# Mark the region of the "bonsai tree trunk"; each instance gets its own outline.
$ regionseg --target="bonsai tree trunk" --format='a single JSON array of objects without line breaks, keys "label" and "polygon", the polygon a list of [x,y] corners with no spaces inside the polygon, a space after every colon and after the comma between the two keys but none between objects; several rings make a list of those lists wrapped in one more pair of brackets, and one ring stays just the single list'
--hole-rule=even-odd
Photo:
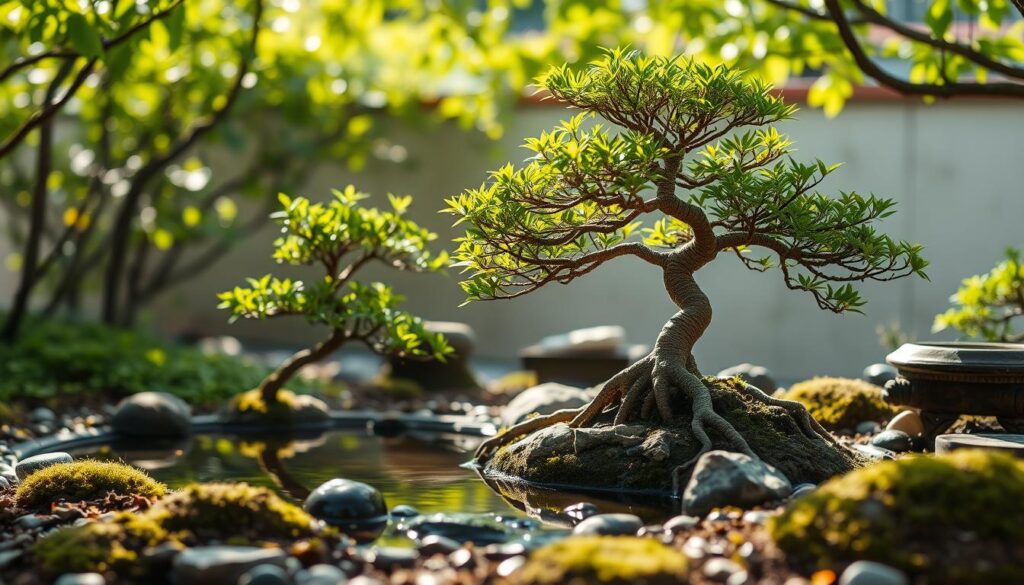
[{"label": "bonsai tree trunk", "polygon": [[310,349],[305,349],[295,353],[278,367],[275,371],[261,382],[259,389],[264,404],[269,405],[279,402],[278,391],[300,370],[307,365],[321,360],[327,357],[337,350],[348,340],[349,336],[345,330],[335,330],[329,338]]},{"label": "bonsai tree trunk", "polygon": [[[702,446],[700,452],[686,464],[677,469],[677,473],[691,466],[704,453],[714,448],[707,431],[712,428],[732,450],[758,458],[741,434],[724,418],[714,410],[710,390],[705,384],[692,354],[693,347],[710,323],[712,315],[710,302],[694,279],[693,273],[713,258],[716,252],[701,254],[696,246],[688,245],[671,256],[664,269],[664,281],[667,291],[679,310],[663,327],[651,353],[606,381],[599,393],[585,408],[563,410],[527,420],[482,443],[476,453],[477,459],[485,459],[497,448],[529,433],[559,423],[568,423],[572,429],[587,426],[602,412],[618,403],[614,423],[619,424],[637,420],[670,424],[679,422],[672,408],[673,400],[680,394],[690,401],[693,416],[689,422],[692,433]],[[811,417],[800,403],[772,398],[753,386],[744,383],[742,391],[753,400],[771,406],[783,408],[793,417],[808,436],[834,443],[834,439]]]}]

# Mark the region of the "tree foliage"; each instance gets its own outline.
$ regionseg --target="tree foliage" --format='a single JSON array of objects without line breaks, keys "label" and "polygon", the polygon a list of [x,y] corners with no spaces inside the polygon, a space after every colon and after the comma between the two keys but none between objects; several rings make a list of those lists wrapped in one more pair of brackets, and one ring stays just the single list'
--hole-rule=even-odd
[{"label": "tree foliage", "polygon": [[1024,334],[1015,326],[1024,314],[1024,274],[1022,270],[1021,253],[1016,249],[1008,249],[1004,260],[987,273],[966,278],[950,300],[954,306],[935,318],[933,330],[937,332],[947,329],[953,329],[969,337],[980,337],[987,340],[1019,343],[1024,341]]},{"label": "tree foliage", "polygon": [[[770,124],[790,117],[794,111],[760,81],[743,79],[737,71],[724,65],[709,66],[685,57],[650,57],[617,48],[587,68],[555,67],[538,81],[552,96],[583,112],[525,144],[533,154],[522,166],[505,165],[480,186],[448,199],[448,210],[467,226],[454,257],[470,277],[462,283],[469,300],[516,297],[552,282],[567,283],[615,257],[634,255],[663,268],[686,249],[697,250],[705,262],[720,251],[733,251],[748,268],[761,271],[778,266],[788,287],[811,293],[822,308],[834,311],[858,310],[864,302],[850,283],[865,280],[888,280],[911,274],[925,275],[919,246],[878,233],[874,223],[893,214],[894,201],[845,191],[834,198],[816,191],[817,185],[837,167],[820,161],[801,163],[790,157],[790,142]],[[598,117],[622,127],[621,133],[587,121]],[[652,224],[642,227],[648,214],[655,214]]]},{"label": "tree foliage", "polygon": [[[555,2],[530,34],[519,34],[531,12],[523,1],[492,0],[484,4],[444,0],[431,6],[405,0],[212,0],[163,0],[72,3],[53,0],[0,0],[0,199],[6,220],[3,229],[18,251],[4,259],[47,313],[78,306],[85,295],[100,292],[105,321],[127,323],[156,296],[208,268],[236,243],[261,227],[276,201],[267,195],[299,185],[324,161],[345,163],[356,172],[374,159],[384,164],[404,165],[408,152],[390,133],[394,120],[417,125],[445,119],[493,138],[501,134],[505,117],[531,78],[557,54],[590,59],[599,30],[571,25],[581,13]],[[61,127],[51,144],[40,145],[38,135],[46,121]]]},{"label": "tree foliage", "polygon": [[[248,279],[248,284],[219,294],[220,308],[228,310],[233,318],[264,319],[285,316],[302,316],[311,324],[327,326],[332,331],[330,339],[313,351],[285,364],[300,367],[308,361],[319,360],[348,341],[361,342],[377,353],[403,357],[442,359],[452,351],[442,335],[428,331],[421,319],[397,308],[403,298],[382,283],[362,284],[352,279],[357,272],[370,263],[379,263],[401,270],[435,273],[448,265],[447,253],[432,254],[426,247],[437,236],[404,216],[412,198],[389,195],[391,209],[386,211],[363,207],[359,202],[368,196],[350,187],[336,192],[328,203],[313,203],[303,197],[278,196],[283,209],[272,216],[282,226],[282,236],[275,241],[274,259],[278,262],[298,266],[313,266],[324,272],[322,277],[311,282],[268,275]],[[279,387],[293,372],[274,380]]]}]

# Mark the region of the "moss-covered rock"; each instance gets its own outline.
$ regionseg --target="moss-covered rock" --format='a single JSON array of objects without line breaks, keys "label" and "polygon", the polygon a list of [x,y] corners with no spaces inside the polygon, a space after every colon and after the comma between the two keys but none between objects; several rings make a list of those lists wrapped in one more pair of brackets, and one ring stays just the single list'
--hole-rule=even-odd
[{"label": "moss-covered rock", "polygon": [[149,512],[166,530],[178,532],[191,532],[197,540],[204,542],[216,540],[229,541],[233,544],[244,544],[268,540],[287,540],[313,536],[314,519],[299,507],[284,500],[267,488],[255,487],[242,483],[238,484],[192,484],[169,496],[161,499]]},{"label": "moss-covered rock", "polygon": [[959,451],[947,456],[922,456],[881,463],[831,481],[810,494],[793,501],[782,515],[770,522],[769,531],[793,561],[821,567],[832,567],[861,559],[872,560],[895,566],[915,575],[924,575],[930,582],[954,585],[981,583],[1024,583],[1024,568],[1019,561],[1024,555],[1024,513],[1020,507],[1024,497],[1024,462],[1005,455],[979,451]]},{"label": "moss-covered rock", "polygon": [[[488,463],[487,472],[500,476],[511,476],[547,485],[671,492],[673,471],[699,454],[700,445],[690,428],[691,406],[681,395],[673,405],[678,422],[668,427],[636,423],[613,426],[610,422],[615,412],[607,412],[589,428],[571,429],[563,424],[548,427],[499,449]],[[729,421],[763,460],[783,472],[792,483],[819,483],[839,474],[849,472],[865,462],[853,451],[832,445],[821,439],[807,437],[796,422],[785,410],[752,401],[735,388],[740,380],[709,378],[704,381],[710,389],[715,411]],[[709,435],[717,447],[729,449],[713,428],[708,429]]]},{"label": "moss-covered rock", "polygon": [[312,396],[297,394],[288,390],[279,390],[277,394],[278,401],[267,405],[258,388],[236,395],[222,410],[222,418],[228,422],[275,426],[289,426],[325,423],[329,420],[329,408],[324,402]]},{"label": "moss-covered rock", "polygon": [[678,551],[668,547],[653,539],[632,537],[600,536],[576,536],[548,545],[534,552],[523,567],[513,575],[512,582],[518,585],[551,585],[571,583],[622,585],[664,585],[686,582],[687,558]]},{"label": "moss-covered rock", "polygon": [[148,547],[167,541],[178,543],[177,539],[171,538],[158,522],[148,515],[123,512],[116,515],[113,519],[64,528],[51,533],[37,542],[33,549],[37,563],[49,574],[100,572],[112,571],[124,575],[138,574],[142,569],[138,564],[141,552]]},{"label": "moss-covered rock", "polygon": [[792,385],[781,398],[801,402],[822,425],[831,430],[853,430],[860,422],[871,421],[882,422],[891,418],[899,411],[882,400],[882,389],[865,381],[854,379],[826,377],[817,377]]},{"label": "moss-covered rock", "polygon": [[156,481],[142,471],[125,464],[90,460],[80,460],[72,462],[56,464],[42,469],[30,475],[19,486],[16,493],[16,500],[19,506],[28,509],[47,507],[52,503],[58,501],[82,501],[100,498],[111,492],[118,495],[138,495],[150,498],[162,496],[166,491],[166,486]]},{"label": "moss-covered rock", "polygon": [[109,520],[61,529],[40,540],[34,547],[36,557],[44,570],[50,573],[102,571],[111,570],[123,575],[133,575],[146,569],[133,564],[147,547],[165,543],[180,547],[206,544],[215,542],[242,545],[259,545],[270,542],[283,543],[333,534],[332,529],[323,529],[302,509],[282,499],[268,489],[240,484],[193,484],[159,500],[148,510],[138,513],[122,513]]}]

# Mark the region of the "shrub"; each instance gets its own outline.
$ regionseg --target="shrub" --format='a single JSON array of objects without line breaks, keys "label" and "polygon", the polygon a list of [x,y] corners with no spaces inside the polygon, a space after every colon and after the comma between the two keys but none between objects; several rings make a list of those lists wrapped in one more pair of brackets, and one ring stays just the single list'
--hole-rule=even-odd
[{"label": "shrub", "polygon": [[111,492],[120,495],[139,495],[152,498],[164,495],[167,487],[156,481],[142,471],[125,464],[90,460],[81,460],[73,462],[56,464],[37,471],[25,479],[18,487],[16,494],[16,500],[19,506],[29,509],[46,506],[57,501],[86,501],[100,498]]},{"label": "shrub", "polygon": [[1024,463],[1006,455],[980,451],[959,451],[947,456],[921,456],[880,463],[832,480],[810,494],[794,500],[782,515],[770,522],[769,530],[778,543],[795,561],[827,567],[862,559],[879,561],[930,578],[930,582],[951,584],[1024,582],[1024,569],[1016,559],[1024,558],[1024,526],[1019,505],[1024,499]]},{"label": "shrub", "polygon": [[935,317],[933,331],[937,332],[951,327],[968,337],[980,337],[987,340],[1019,343],[1024,341],[1024,334],[1018,330],[1024,314],[1024,273],[1020,251],[1012,248],[1006,251],[1006,259],[986,274],[973,276],[963,280],[960,287],[950,300],[954,306]]},{"label": "shrub", "polygon": [[538,585],[570,583],[593,583],[631,585],[655,585],[685,582],[687,565],[687,558],[678,551],[670,548],[653,539],[630,537],[602,536],[580,536],[566,539],[546,546],[533,553],[521,570],[516,573],[513,579],[514,583],[522,585]]},{"label": "shrub", "polygon": [[795,384],[784,393],[782,398],[797,401],[805,405],[810,414],[824,426],[832,430],[853,429],[860,423],[866,421],[884,421],[896,414],[897,410],[883,401],[880,388],[865,381],[845,378],[816,377],[810,380]]},{"label": "shrub", "polygon": [[[63,320],[31,320],[15,344],[0,344],[0,402],[97,395],[111,400],[143,391],[164,391],[180,397],[194,404],[213,403],[253,387],[266,374],[266,369],[240,358],[221,354],[207,355],[195,348],[171,344],[139,331],[118,329],[102,324]],[[300,387],[308,391],[309,383]]]}]

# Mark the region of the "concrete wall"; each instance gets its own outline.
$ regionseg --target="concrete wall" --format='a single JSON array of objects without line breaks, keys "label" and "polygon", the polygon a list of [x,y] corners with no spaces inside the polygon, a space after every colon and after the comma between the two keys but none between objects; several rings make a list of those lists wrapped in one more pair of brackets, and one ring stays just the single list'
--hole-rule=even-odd
[{"label": "concrete wall", "polygon": [[[798,157],[845,162],[823,187],[826,191],[855,190],[896,198],[900,212],[883,226],[891,235],[925,244],[931,282],[912,280],[863,285],[867,315],[836,315],[818,310],[811,296],[787,290],[777,272],[760,274],[747,271],[736,259],[724,255],[698,275],[715,308],[714,321],[695,352],[705,372],[744,361],[765,365],[787,380],[815,374],[855,375],[867,364],[885,357],[875,331],[877,324],[898,320],[913,336],[927,338],[934,314],[941,311],[962,277],[989,269],[1007,245],[1021,245],[1020,228],[1024,212],[1024,164],[1018,137],[1024,135],[1024,110],[1012,103],[977,101],[927,106],[915,101],[851,102],[837,119],[827,121],[819,110],[806,109],[782,128],[795,140]],[[455,278],[373,272],[370,276],[388,279],[410,297],[407,307],[428,319],[466,321],[477,331],[482,355],[505,358],[541,337],[574,328],[605,324],[624,324],[631,342],[651,343],[672,310],[656,270],[636,259],[622,258],[567,286],[552,285],[524,298],[457,306],[463,300]],[[437,214],[444,197],[481,182],[488,170],[507,160],[521,161],[526,152],[518,148],[523,138],[553,125],[564,112],[556,107],[522,107],[499,145],[448,127],[400,137],[410,156],[404,165],[375,163],[355,177],[340,169],[321,169],[301,192],[314,197],[326,196],[330,188],[355,180],[360,188],[382,196],[387,191],[415,194],[414,216],[442,234],[442,243],[454,235],[449,217]],[[195,329],[281,343],[303,341],[318,336],[302,322],[240,323],[230,326],[215,308],[214,294],[241,281],[245,275],[259,275],[276,268],[269,258],[274,231],[269,229],[233,251],[220,265],[160,299],[150,317],[157,326],[171,332]],[[9,299],[7,277],[0,290]]]}]

